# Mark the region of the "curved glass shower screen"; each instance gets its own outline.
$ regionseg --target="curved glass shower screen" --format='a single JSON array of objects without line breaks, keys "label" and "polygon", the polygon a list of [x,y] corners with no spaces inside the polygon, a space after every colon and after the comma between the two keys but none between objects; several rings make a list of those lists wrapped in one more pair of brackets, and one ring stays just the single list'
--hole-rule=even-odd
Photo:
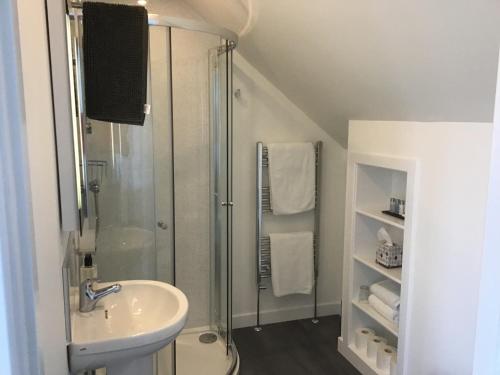
[{"label": "curved glass shower screen", "polygon": [[[148,87],[148,101],[151,111],[142,127],[94,121],[85,117],[83,97],[77,94],[76,134],[75,146],[81,156],[81,169],[87,173],[82,177],[81,194],[87,221],[91,227],[99,217],[96,259],[101,280],[153,279],[174,284],[187,295],[190,307],[187,327],[176,341],[174,351],[171,345],[157,355],[156,370],[157,375],[206,373],[216,375],[228,373],[235,361],[231,337],[231,318],[232,184],[232,44],[214,34],[150,24]],[[72,18],[71,28],[76,87],[84,82],[81,66],[81,20],[80,16]],[[98,181],[98,193],[92,193],[92,187]],[[82,93],[81,86],[74,89]],[[211,358],[208,362],[200,358]]]},{"label": "curved glass shower screen", "polygon": [[209,57],[211,125],[211,231],[212,275],[211,280],[212,294],[211,319],[212,325],[226,341],[227,349],[231,343],[232,303],[232,213],[233,206],[232,195],[232,66],[232,45],[227,41],[221,45],[210,50]]},{"label": "curved glass shower screen", "polygon": [[[176,368],[178,374],[210,373],[221,374],[232,365],[232,356],[228,349],[231,342],[231,287],[231,207],[228,203],[231,199],[231,152],[230,77],[230,51],[226,51],[226,42],[213,35],[177,29],[171,29],[171,57],[174,179],[175,213],[175,273],[176,285],[187,294],[190,304],[188,331],[177,340]],[[216,363],[200,361],[198,356],[217,347],[221,348],[209,356],[217,359]],[[200,335],[214,332],[216,340],[213,344],[200,343]],[[213,371],[206,371],[214,364]]]}]

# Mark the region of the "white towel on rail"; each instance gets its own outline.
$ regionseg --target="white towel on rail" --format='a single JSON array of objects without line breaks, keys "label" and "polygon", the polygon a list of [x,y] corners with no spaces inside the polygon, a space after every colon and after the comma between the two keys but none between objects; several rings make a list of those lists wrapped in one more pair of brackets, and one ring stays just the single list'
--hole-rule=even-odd
[{"label": "white towel on rail", "polygon": [[271,204],[274,215],[288,215],[308,211],[314,209],[315,205],[315,151],[313,143],[277,143],[268,145],[269,176],[271,193]]},{"label": "white towel on rail", "polygon": [[274,295],[278,297],[290,294],[310,294],[314,284],[314,263],[313,236],[313,232],[297,232],[293,233],[270,233],[271,255],[271,263],[272,283]]},{"label": "white towel on rail", "polygon": [[371,285],[370,288],[370,292],[387,305],[393,309],[399,309],[400,303],[400,285],[393,281],[388,279],[379,282]]}]

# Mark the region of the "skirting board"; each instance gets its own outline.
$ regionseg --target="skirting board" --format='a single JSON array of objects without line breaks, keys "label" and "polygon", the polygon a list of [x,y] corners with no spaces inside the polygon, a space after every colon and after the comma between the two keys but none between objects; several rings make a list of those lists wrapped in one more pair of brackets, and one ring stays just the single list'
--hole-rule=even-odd
[{"label": "skirting board", "polygon": [[[303,319],[312,318],[314,306],[312,305],[303,305],[303,306],[283,308],[284,309],[266,310],[262,310],[260,316],[260,321],[262,325],[280,322]],[[233,328],[240,328],[254,326],[256,323],[256,312],[249,313],[246,313],[233,315]],[[318,316],[338,315],[340,314],[341,306],[340,302],[331,302],[329,303],[318,304]]]}]

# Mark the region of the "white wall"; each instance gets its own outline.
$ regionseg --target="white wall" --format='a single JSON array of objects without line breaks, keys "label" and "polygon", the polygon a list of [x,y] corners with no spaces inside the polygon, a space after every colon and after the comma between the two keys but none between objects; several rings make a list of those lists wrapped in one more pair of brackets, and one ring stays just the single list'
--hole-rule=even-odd
[{"label": "white wall", "polygon": [[35,243],[37,295],[36,307],[37,311],[37,332],[41,359],[45,374],[52,375],[67,374],[66,347],[61,269],[67,237],[60,230],[54,129],[52,111],[47,38],[46,31],[44,1],[40,0],[18,0],[19,25],[25,109],[28,143],[28,153]]},{"label": "white wall", "polygon": [[417,179],[415,211],[415,229],[410,279],[408,287],[409,313],[406,330],[407,345],[405,349],[407,375],[436,374],[467,375],[472,373],[485,221],[487,191],[488,187],[492,125],[485,123],[428,123],[351,121],[349,131],[349,152],[373,153],[418,159],[420,175]]},{"label": "white wall", "polygon": [[[321,235],[319,293],[320,314],[338,313],[341,296],[345,183],[346,152],[342,147],[293,104],[274,86],[268,81],[239,54],[234,53],[233,89],[241,91],[241,98],[233,98],[234,122],[234,199],[233,290],[233,314],[235,327],[254,325],[256,308],[255,193],[255,178],[256,174],[255,159],[256,142],[261,141],[265,143],[280,142],[323,141],[321,215]],[[274,298],[271,289],[262,292],[261,308],[263,324],[281,320],[304,318],[312,315],[312,296],[293,296]],[[276,218],[266,215],[267,230],[284,231],[302,230],[312,224],[312,214],[302,214],[287,218]]]}]

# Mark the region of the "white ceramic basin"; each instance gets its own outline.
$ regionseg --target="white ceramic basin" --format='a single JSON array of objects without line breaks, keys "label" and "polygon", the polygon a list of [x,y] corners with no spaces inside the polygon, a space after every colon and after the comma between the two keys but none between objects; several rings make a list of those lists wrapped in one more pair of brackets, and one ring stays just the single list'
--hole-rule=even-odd
[{"label": "white ceramic basin", "polygon": [[[94,311],[88,313],[72,312],[72,341],[70,345],[70,366],[73,373],[80,371],[106,367],[109,375],[140,372],[146,375],[150,370],[143,367],[152,363],[152,354],[156,352],[174,340],[183,328],[186,322],[188,309],[188,302],[186,296],[178,289],[163,282],[139,280],[140,281],[121,281],[122,288],[119,293],[108,295],[99,301]],[[95,286],[100,288],[112,284],[105,283]]]}]

